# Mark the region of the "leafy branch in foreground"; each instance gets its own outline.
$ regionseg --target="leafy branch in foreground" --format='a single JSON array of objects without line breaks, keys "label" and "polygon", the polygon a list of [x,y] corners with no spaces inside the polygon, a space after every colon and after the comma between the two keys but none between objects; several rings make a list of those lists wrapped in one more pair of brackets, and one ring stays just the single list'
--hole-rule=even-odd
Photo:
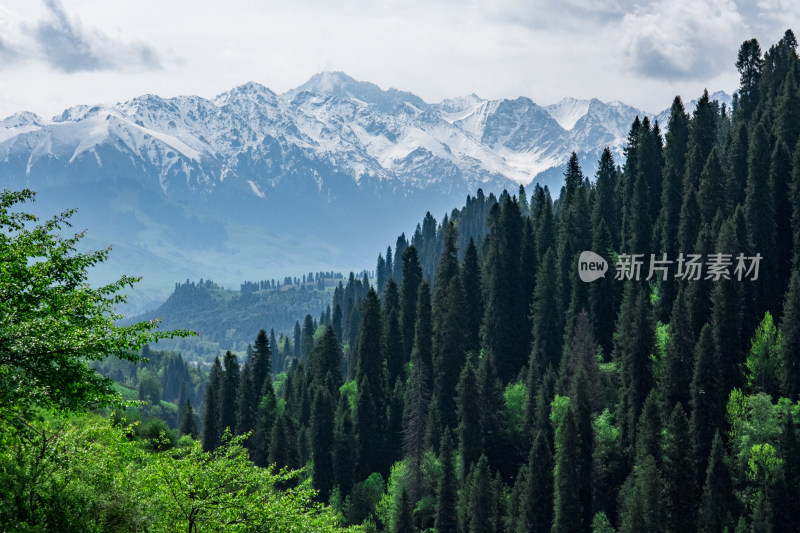
[{"label": "leafy branch in foreground", "polygon": [[110,284],[93,289],[88,282],[88,269],[107,260],[111,249],[79,253],[75,247],[86,232],[64,237],[61,231],[69,227],[73,209],[40,223],[36,216],[16,209],[17,205],[33,200],[36,193],[26,188],[21,191],[0,190],[0,405],[14,413],[36,406],[72,410],[84,409],[108,404],[119,399],[110,379],[101,376],[87,366],[85,362],[115,356],[134,362],[142,360],[136,351],[146,343],[160,339],[192,335],[188,330],[155,331],[158,321],[150,321],[122,327],[114,324],[122,317],[115,308],[127,300],[119,291],[133,286],[140,278],[125,276]]}]

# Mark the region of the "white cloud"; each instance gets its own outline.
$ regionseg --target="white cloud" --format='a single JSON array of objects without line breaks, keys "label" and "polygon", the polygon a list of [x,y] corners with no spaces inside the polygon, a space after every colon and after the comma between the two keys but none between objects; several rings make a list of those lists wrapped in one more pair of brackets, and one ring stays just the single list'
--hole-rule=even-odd
[{"label": "white cloud", "polygon": [[625,15],[620,26],[622,36],[621,43],[627,68],[638,76],[667,80],[709,80],[731,64],[738,48],[737,36],[745,34],[746,25],[734,3],[727,0],[661,0]]}]

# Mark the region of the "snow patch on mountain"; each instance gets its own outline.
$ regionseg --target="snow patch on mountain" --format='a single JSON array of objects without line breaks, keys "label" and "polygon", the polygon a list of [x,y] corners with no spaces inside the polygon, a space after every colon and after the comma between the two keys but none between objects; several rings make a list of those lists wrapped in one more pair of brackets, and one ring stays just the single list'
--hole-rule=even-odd
[{"label": "snow patch on mountain", "polygon": [[552,117],[567,131],[572,130],[579,119],[586,115],[589,109],[590,100],[579,100],[570,97],[566,97],[557,103],[546,106],[544,107]]}]

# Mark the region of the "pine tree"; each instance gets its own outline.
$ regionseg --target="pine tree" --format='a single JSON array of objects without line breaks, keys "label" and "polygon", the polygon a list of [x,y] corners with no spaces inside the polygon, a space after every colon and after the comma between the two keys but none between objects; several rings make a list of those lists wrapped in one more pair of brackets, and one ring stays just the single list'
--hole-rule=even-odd
[{"label": "pine tree", "polygon": [[575,489],[580,483],[582,473],[580,469],[580,438],[578,433],[573,409],[570,407],[556,433],[556,446],[554,476],[554,507],[552,533],[571,533],[584,530],[583,518],[584,514],[580,494]]},{"label": "pine tree", "polygon": [[749,142],[747,124],[740,122],[735,127],[727,154],[729,164],[727,190],[727,206],[728,212],[733,212],[737,205],[744,203],[746,185],[747,181],[747,173]]},{"label": "pine tree", "polygon": [[271,342],[267,337],[266,331],[262,329],[258,333],[253,346],[252,364],[251,371],[252,369],[253,391],[259,394],[263,387],[264,382],[272,371],[272,358],[270,346]]},{"label": "pine tree", "polygon": [[533,342],[529,367],[537,378],[543,375],[548,366],[558,368],[561,343],[558,326],[557,312],[558,302],[557,267],[554,253],[550,248],[542,260],[536,284],[531,311],[533,322],[531,335]]},{"label": "pine tree", "polygon": [[722,400],[719,385],[718,369],[715,364],[715,350],[710,326],[706,324],[702,330],[695,351],[695,365],[690,390],[692,412],[691,417],[691,433],[693,440],[698,474],[705,472],[706,462],[712,443],[714,433],[720,425],[721,421]]},{"label": "pine tree", "polygon": [[621,363],[621,389],[622,397],[621,416],[623,445],[632,457],[636,436],[636,424],[647,395],[653,384],[650,356],[654,342],[653,340],[652,321],[650,317],[649,296],[646,285],[642,285],[638,282],[630,281],[625,286],[623,300],[614,337],[614,358]]},{"label": "pine tree", "polygon": [[422,280],[422,272],[416,247],[408,246],[402,253],[402,280],[400,300],[401,314],[401,324],[403,335],[403,345],[405,349],[404,360],[410,360],[414,340],[414,331],[416,322],[417,302],[419,287]]},{"label": "pine tree", "polygon": [[194,411],[190,402],[187,398],[180,420],[179,431],[181,435],[189,435],[192,439],[196,439],[198,435],[198,429]]},{"label": "pine tree", "polygon": [[289,469],[296,469],[301,466],[297,444],[297,438],[294,423],[289,416],[285,414],[280,414],[276,419],[272,429],[271,441],[269,451],[268,464],[274,464],[279,468],[285,467]]},{"label": "pine tree", "polygon": [[386,281],[386,262],[382,255],[379,252],[376,269],[376,287],[379,294],[382,295],[385,287]]},{"label": "pine tree", "polygon": [[216,449],[220,444],[220,440],[222,432],[219,424],[220,418],[220,399],[223,374],[222,367],[218,357],[216,357],[210,372],[206,388],[206,395],[204,404],[203,427],[203,447],[204,451],[210,451]]},{"label": "pine tree", "polygon": [[555,239],[555,225],[552,207],[552,201],[547,187],[543,188],[537,184],[536,188],[533,215],[535,244],[536,250],[536,264],[540,266],[549,247],[555,249],[556,244]]},{"label": "pine tree", "polygon": [[335,482],[334,475],[333,451],[334,441],[334,419],[333,406],[330,393],[324,388],[318,388],[315,395],[312,409],[311,426],[313,458],[312,480],[314,488],[318,491],[318,499],[323,502],[327,502]]},{"label": "pine tree", "polygon": [[421,498],[423,477],[422,470],[422,463],[425,450],[425,443],[426,423],[430,398],[430,386],[426,379],[427,372],[423,364],[417,360],[414,364],[409,386],[406,392],[406,398],[404,403],[403,424],[403,454],[409,461],[412,474],[412,479],[410,488],[412,500],[417,501]]},{"label": "pine tree", "polygon": [[456,380],[452,377],[460,374],[465,361],[464,344],[464,298],[456,247],[457,230],[454,224],[450,223],[445,231],[442,253],[436,275],[436,281],[433,302],[433,325],[432,350],[434,378],[433,382],[438,402],[437,406],[443,427],[455,428],[457,423],[455,400]]},{"label": "pine tree", "polygon": [[400,508],[399,506],[398,514],[393,533],[416,533],[417,530],[414,524],[413,513],[411,502],[405,489],[403,489],[401,493]]},{"label": "pine tree", "polygon": [[[610,239],[608,249],[618,249],[619,227],[619,208],[617,203],[616,190],[618,178],[612,154],[609,148],[605,148],[598,163],[595,184],[595,201],[592,213],[592,226],[597,229],[602,223],[608,232]],[[593,247],[594,252],[604,254],[606,250],[599,250]]]},{"label": "pine tree", "polygon": [[230,429],[232,434],[236,434],[236,402],[238,395],[238,389],[241,378],[237,357],[229,351],[227,351],[224,358],[224,372],[221,383],[221,390],[219,408],[219,426],[222,433],[226,429]]},{"label": "pine tree", "polygon": [[343,341],[342,316],[342,310],[340,304],[336,303],[334,306],[331,323],[334,329],[336,335],[340,342]]},{"label": "pine tree", "polygon": [[386,364],[389,384],[394,383],[397,378],[405,378],[405,349],[403,343],[403,335],[400,324],[400,309],[398,288],[394,280],[390,279],[387,285],[384,296],[382,343],[382,351]]},{"label": "pine tree", "polygon": [[589,381],[585,370],[582,366],[578,371],[574,381],[571,396],[574,401],[574,409],[579,448],[578,455],[580,477],[578,485],[572,489],[577,491],[579,496],[583,513],[582,517],[583,529],[587,530],[592,520],[593,514],[592,482],[593,476],[593,447],[594,439],[592,423],[592,412],[591,401],[589,397]]},{"label": "pine tree", "polygon": [[667,407],[674,406],[678,403],[689,406],[690,390],[690,384],[692,380],[692,371],[694,364],[694,349],[695,341],[690,319],[690,303],[687,290],[680,289],[674,304],[669,323],[670,327],[670,337],[666,348],[667,356],[663,377],[661,381],[662,397]]},{"label": "pine tree", "polygon": [[530,295],[520,295],[518,289],[521,280],[520,261],[522,230],[522,223],[518,204],[506,193],[501,203],[492,207],[487,222],[490,232],[487,238],[487,247],[483,267],[484,299],[485,303],[481,335],[488,354],[495,359],[495,366],[504,383],[513,379],[523,364],[526,347],[523,339],[519,339],[519,332],[525,321],[525,309],[521,308],[523,301]]},{"label": "pine tree", "polygon": [[691,443],[691,438],[689,428],[689,421],[681,404],[676,404],[670,417],[667,428],[667,442],[664,461],[665,509],[666,531],[677,533],[685,531],[694,531],[694,520],[697,498],[697,490],[694,453]]},{"label": "pine tree", "polygon": [[636,456],[637,464],[641,464],[645,457],[650,454],[656,462],[656,466],[660,466],[661,462],[661,429],[662,427],[656,390],[652,389],[645,402],[638,422],[636,448]]},{"label": "pine tree", "polygon": [[337,406],[334,439],[334,468],[336,484],[339,486],[342,494],[349,494],[354,482],[354,472],[353,450],[357,447],[353,433],[352,413],[345,395],[341,395]]},{"label": "pine tree", "polygon": [[698,201],[701,208],[701,222],[707,224],[711,224],[718,211],[722,211],[724,216],[727,207],[724,194],[725,188],[726,177],[722,167],[722,163],[716,147],[713,147],[705,164],[701,176],[700,184],[698,192]]},{"label": "pine tree", "polygon": [[631,474],[620,492],[620,497],[623,501],[623,505],[620,529],[621,533],[656,532],[663,530],[662,495],[662,483],[655,459],[651,455],[647,455],[637,463],[637,467]]},{"label": "pine tree", "polygon": [[302,329],[301,336],[301,349],[300,356],[302,361],[306,362],[314,345],[314,337],[315,327],[311,315],[306,315]]},{"label": "pine tree", "polygon": [[457,431],[459,446],[459,451],[462,459],[463,471],[465,476],[483,453],[482,423],[481,416],[481,401],[475,371],[472,363],[468,361],[461,373],[456,390],[458,395],[457,400],[458,423]]},{"label": "pine tree", "polygon": [[[614,276],[608,273],[606,275],[590,284],[589,291],[589,314],[592,318],[594,336],[603,353],[604,357],[609,358],[613,349],[613,334],[619,303],[619,292],[615,286]],[[600,220],[599,225],[594,227],[591,249],[605,258],[612,258],[611,252],[614,250],[612,242],[612,235],[609,231],[604,220]]]},{"label": "pine tree", "polygon": [[538,432],[531,448],[527,463],[528,473],[527,483],[523,486],[520,503],[520,522],[518,530],[533,533],[550,533],[553,514],[553,487],[554,465],[553,457],[546,439],[542,433]]},{"label": "pine tree", "polygon": [[749,248],[753,253],[758,252],[765,259],[761,262],[758,280],[753,282],[755,290],[749,323],[745,324],[746,330],[755,327],[755,323],[765,310],[775,309],[774,280],[775,271],[769,266],[777,261],[775,250],[775,218],[772,187],[769,179],[770,171],[769,135],[763,125],[759,124],[755,129],[751,141],[748,162],[748,176],[744,207],[749,241]]},{"label": "pine tree", "polygon": [[472,469],[469,486],[464,488],[470,492],[470,503],[468,511],[468,526],[463,529],[469,533],[481,533],[493,531],[492,508],[494,497],[491,476],[488,461],[485,455],[481,455],[479,459]]},{"label": "pine tree", "polygon": [[739,49],[736,66],[740,74],[739,101],[739,112],[743,119],[747,119],[751,116],[759,101],[759,87],[763,63],[760,46],[756,39],[751,39],[744,42]]},{"label": "pine tree", "polygon": [[437,499],[437,506],[435,522],[436,531],[444,532],[458,532],[457,497],[457,485],[453,454],[453,447],[449,429],[445,429],[444,435],[442,438],[440,448],[440,457],[442,473],[438,488]]},{"label": "pine tree", "polygon": [[299,322],[300,321],[296,321],[293,332],[293,354],[295,358],[299,360],[301,356],[301,328]]},{"label": "pine tree", "polygon": [[254,435],[247,441],[251,443],[250,447],[254,463],[258,466],[265,467],[269,464],[268,461],[272,436],[273,427],[277,412],[277,403],[272,383],[271,376],[267,376],[259,395],[260,399],[256,409]]},{"label": "pine tree", "polygon": [[797,401],[800,390],[800,274],[796,269],[792,274],[788,289],[785,298],[781,323],[781,331],[783,339],[782,348],[782,382],[781,391],[783,395],[793,401]]},{"label": "pine tree", "polygon": [[477,251],[474,241],[471,236],[464,254],[462,271],[465,300],[465,318],[464,329],[466,333],[465,350],[469,352],[478,353],[480,349],[480,330],[484,312],[483,307],[482,281]]},{"label": "pine tree", "polygon": [[236,428],[237,434],[243,434],[253,431],[255,427],[255,422],[256,410],[258,406],[258,398],[253,389],[253,383],[251,367],[251,363],[246,363],[242,368],[240,381],[238,389],[238,396],[236,402]]},{"label": "pine tree", "polygon": [[342,383],[341,367],[342,361],[342,354],[341,347],[335,333],[332,325],[328,325],[319,341],[312,350],[309,357],[308,370],[312,383],[321,386],[325,385],[330,380],[329,393],[333,396],[338,394],[338,390]]},{"label": "pine tree", "polygon": [[714,435],[705,476],[705,482],[703,487],[697,523],[698,529],[701,533],[707,533],[723,531],[726,526],[730,526],[731,519],[733,515],[733,490],[730,471],[725,459],[723,445],[719,432]]}]

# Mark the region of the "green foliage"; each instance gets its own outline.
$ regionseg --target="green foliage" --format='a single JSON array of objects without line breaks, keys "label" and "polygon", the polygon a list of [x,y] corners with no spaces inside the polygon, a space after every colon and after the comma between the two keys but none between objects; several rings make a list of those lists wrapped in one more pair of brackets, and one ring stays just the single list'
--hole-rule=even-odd
[{"label": "green foliage", "polygon": [[554,429],[556,430],[560,427],[566,413],[570,406],[570,398],[567,396],[562,396],[557,394],[551,403],[549,417]]},{"label": "green foliage", "polygon": [[777,395],[780,386],[782,366],[781,356],[782,346],[782,335],[775,325],[771,314],[766,312],[753,337],[750,350],[745,363],[748,373],[748,385],[754,392],[764,392],[773,396]]},{"label": "green foliage", "polygon": [[514,428],[521,428],[524,420],[528,391],[525,382],[518,382],[516,383],[509,383],[504,390],[504,413],[505,419],[509,427]]},{"label": "green foliage", "polygon": [[93,289],[87,282],[89,269],[105,261],[111,249],[94,252],[77,253],[76,248],[84,233],[64,237],[62,231],[69,227],[73,211],[67,211],[39,224],[35,216],[18,210],[18,205],[34,199],[34,193],[28,189],[17,192],[0,190],[0,404],[12,407],[16,413],[37,406],[76,410],[105,405],[120,400],[110,380],[99,375],[85,364],[113,355],[131,361],[141,360],[138,349],[148,342],[191,333],[184,331],[164,332],[156,331],[157,321],[141,322],[125,327],[114,325],[121,317],[115,310],[126,298],[118,292],[134,285],[139,278],[124,276],[114,283]]},{"label": "green foliage", "polygon": [[127,437],[133,428],[124,425],[115,427],[95,415],[79,415],[61,419],[47,419],[18,431],[3,423],[0,429],[8,438],[0,451],[0,482],[5,490],[0,491],[0,529],[7,531],[147,531],[162,532],[179,530],[210,531],[330,532],[340,530],[341,516],[330,509],[313,503],[313,492],[307,482],[285,492],[274,489],[277,484],[297,477],[297,472],[277,472],[254,467],[241,444],[243,437],[232,438],[220,449],[205,454],[196,441],[170,451],[153,452]]}]

